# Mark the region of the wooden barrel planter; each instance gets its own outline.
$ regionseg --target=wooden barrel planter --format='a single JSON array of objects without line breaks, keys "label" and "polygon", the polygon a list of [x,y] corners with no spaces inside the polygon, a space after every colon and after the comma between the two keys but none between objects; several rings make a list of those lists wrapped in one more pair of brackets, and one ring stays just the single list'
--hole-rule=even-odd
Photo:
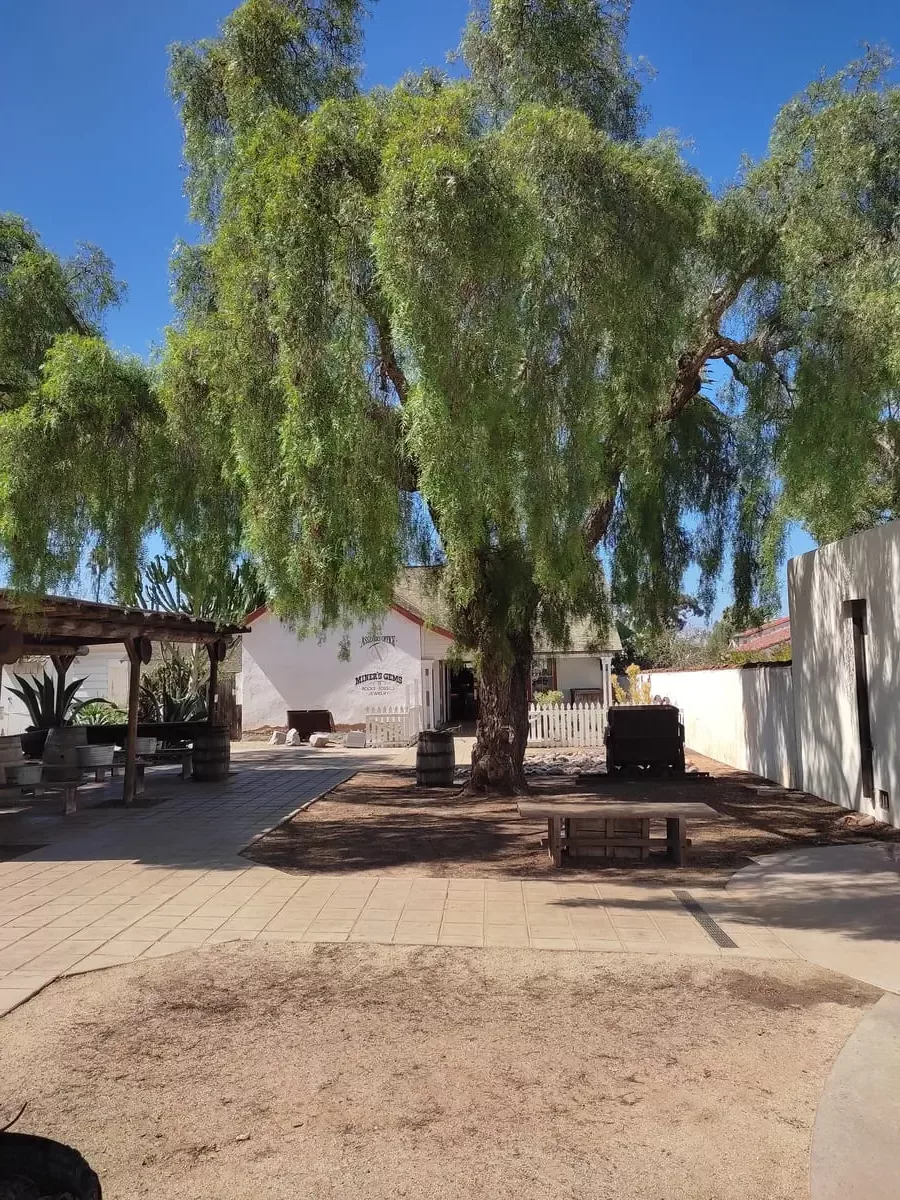
[{"label": "wooden barrel planter", "polygon": [[454,782],[455,754],[453,736],[451,732],[437,731],[424,731],[418,734],[416,762],[416,781],[418,786],[429,787],[451,787]]},{"label": "wooden barrel planter", "polygon": [[101,1186],[98,1177],[85,1160],[76,1150],[60,1142],[36,1136],[2,1131],[0,1135],[0,1196],[10,1195],[19,1198],[70,1197],[74,1200],[102,1200]]},{"label": "wooden barrel planter", "polygon": [[25,761],[22,751],[20,735],[0,737],[0,786],[9,781],[8,769],[13,770]]},{"label": "wooden barrel planter", "polygon": [[202,782],[221,781],[227,779],[230,771],[230,730],[224,726],[209,726],[203,731],[195,734],[193,740],[192,765],[192,778],[196,781]]},{"label": "wooden barrel planter", "polygon": [[58,782],[69,781],[80,778],[82,773],[79,763],[79,748],[87,745],[87,735],[85,726],[64,726],[50,728],[42,756],[44,766],[43,777],[47,782]]},{"label": "wooden barrel planter", "polygon": [[79,746],[77,750],[79,765],[85,770],[94,770],[101,767],[111,767],[114,761],[115,745],[89,745]]}]

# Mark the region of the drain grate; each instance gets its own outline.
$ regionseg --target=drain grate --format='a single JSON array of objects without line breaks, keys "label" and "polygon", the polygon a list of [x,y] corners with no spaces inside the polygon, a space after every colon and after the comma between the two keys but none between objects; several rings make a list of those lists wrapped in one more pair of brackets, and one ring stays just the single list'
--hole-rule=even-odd
[{"label": "drain grate", "polygon": [[710,938],[719,946],[725,948],[737,948],[737,944],[718,924],[689,891],[685,889],[673,889],[675,896]]}]

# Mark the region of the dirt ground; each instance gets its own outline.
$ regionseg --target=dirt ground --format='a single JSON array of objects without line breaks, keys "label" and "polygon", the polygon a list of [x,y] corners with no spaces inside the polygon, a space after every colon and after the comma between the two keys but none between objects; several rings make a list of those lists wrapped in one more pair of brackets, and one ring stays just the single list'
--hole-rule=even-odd
[{"label": "dirt ground", "polygon": [[[264,865],[296,873],[361,871],[387,875],[407,872],[435,876],[575,877],[579,879],[626,878],[671,883],[672,867],[655,853],[646,863],[555,870],[541,843],[547,823],[524,821],[518,816],[514,799],[469,797],[454,789],[417,789],[412,771],[362,772],[253,845],[246,855]],[[689,761],[700,771],[710,772],[710,779],[629,781],[597,778],[579,782],[559,776],[532,779],[535,798],[581,799],[690,800],[709,804],[720,816],[715,820],[690,822],[688,868],[678,874],[679,885],[726,883],[732,872],[749,864],[750,857],[793,848],[880,837],[900,841],[900,831],[884,824],[856,829],[848,819],[847,810],[801,792],[761,798],[745,785],[766,782],[692,753]]]},{"label": "dirt ground", "polygon": [[0,1120],[29,1101],[18,1130],[52,1136],[78,1147],[99,1174],[109,1200],[248,1200],[389,1200],[750,1200],[799,1200],[807,1195],[808,1142],[818,1093],[841,1045],[879,992],[801,963],[443,949],[258,944],[220,947],[61,981],[0,1021]]}]

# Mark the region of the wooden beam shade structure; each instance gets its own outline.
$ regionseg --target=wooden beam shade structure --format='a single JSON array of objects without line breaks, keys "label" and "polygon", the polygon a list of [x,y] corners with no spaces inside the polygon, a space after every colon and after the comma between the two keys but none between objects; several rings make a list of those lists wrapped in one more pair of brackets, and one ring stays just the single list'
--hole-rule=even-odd
[{"label": "wooden beam shade structure", "polygon": [[225,660],[228,644],[223,638],[213,642],[207,643],[207,648],[210,664],[208,690],[208,706],[207,723],[212,726],[216,724],[215,718],[217,698],[218,672],[219,663]]},{"label": "wooden beam shade structure", "polygon": [[133,803],[136,791],[137,775],[137,753],[136,749],[137,737],[141,666],[149,663],[152,655],[152,642],[143,636],[126,639],[125,644],[129,660],[129,685],[123,799],[126,805]]},{"label": "wooden beam shade structure", "polygon": [[57,705],[63,693],[66,674],[74,658],[91,646],[124,643],[130,663],[125,775],[123,800],[127,805],[133,803],[137,781],[137,759],[136,750],[141,667],[151,660],[153,642],[206,645],[210,658],[209,723],[214,723],[218,665],[224,658],[231,640],[251,630],[243,625],[221,625],[182,613],[147,610],[55,596],[22,596],[0,589],[0,663],[7,664],[29,655],[50,656],[58,674]]}]

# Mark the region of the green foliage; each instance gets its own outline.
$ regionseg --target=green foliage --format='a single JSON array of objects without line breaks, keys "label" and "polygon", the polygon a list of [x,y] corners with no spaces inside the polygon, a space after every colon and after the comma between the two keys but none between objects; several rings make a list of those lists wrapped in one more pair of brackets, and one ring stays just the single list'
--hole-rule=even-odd
[{"label": "green foliage", "polygon": [[144,566],[142,584],[124,597],[124,602],[146,609],[186,614],[223,625],[241,623],[247,615],[265,603],[265,593],[260,584],[255,565],[246,558],[222,572],[210,573],[202,556],[191,552],[191,548],[182,545],[175,553],[155,557]]},{"label": "green foliage", "polygon": [[74,719],[73,724],[79,725],[98,726],[124,724],[127,720],[127,714],[115,704],[105,699],[97,699],[85,702],[78,712]]},{"label": "green foliage", "polygon": [[184,722],[205,720],[207,714],[207,700],[197,687],[192,672],[192,662],[176,653],[170,653],[156,666],[144,672],[141,679],[139,699],[139,719],[148,722]]},{"label": "green foliage", "polygon": [[633,663],[625,668],[626,683],[622,683],[614,676],[612,680],[612,687],[615,703],[619,705],[644,705],[652,703],[652,695],[650,682],[641,678],[641,667]]},{"label": "green foliage", "polygon": [[462,50],[484,103],[491,112],[503,118],[522,104],[537,102],[547,107],[568,107],[584,112],[595,126],[622,140],[636,139],[644,115],[639,103],[639,82],[623,51],[631,0],[572,0],[568,3],[536,3],[532,0],[495,0],[476,5],[465,32]]},{"label": "green foliage", "polygon": [[[135,586],[142,534],[155,527],[215,575],[249,552],[278,611],[299,621],[333,626],[384,609],[403,561],[440,562],[454,635],[501,697],[512,658],[528,658],[537,630],[562,641],[573,618],[608,622],[611,601],[641,627],[669,630],[687,566],[699,568],[698,603],[708,611],[715,582],[730,559],[737,615],[773,601],[788,519],[827,539],[900,514],[900,91],[887,84],[882,51],[814,84],[778,115],[767,156],[715,197],[668,138],[641,141],[637,78],[624,50],[626,0],[487,0],[473,15],[462,46],[468,72],[454,81],[434,70],[364,95],[358,88],[362,5],[354,0],[245,0],[212,40],[173,50],[171,82],[184,121],[189,199],[206,233],[199,247],[179,247],[175,265],[176,318],[154,377],[104,345],[100,319],[121,292],[99,251],[60,261],[15,217],[0,222],[0,543],[16,586],[36,588],[71,576],[85,552],[111,568],[123,593]],[[730,386],[714,386],[713,362],[729,368]]]},{"label": "green foliage", "polygon": [[533,701],[536,706],[543,707],[548,707],[562,704],[564,699],[563,693],[558,690],[547,690],[534,693]]},{"label": "green foliage", "polygon": [[[55,727],[59,724],[57,701],[57,679],[45,672],[40,678],[25,677],[14,674],[19,688],[9,688],[10,693],[20,699],[27,706],[32,728],[47,729]],[[75,702],[75,696],[86,679],[77,678],[64,685],[61,706],[62,724],[66,725],[74,723],[80,712],[93,701],[83,700]]]},{"label": "green foliage", "polygon": [[135,573],[143,534],[153,520],[156,473],[164,457],[164,413],[153,394],[148,373],[138,360],[113,353],[102,339],[102,315],[124,294],[108,260],[97,248],[83,247],[68,261],[47,250],[27,224],[16,216],[0,216],[0,553],[7,561],[10,586],[36,592],[73,580],[87,545],[100,543],[112,568],[125,576]]}]

